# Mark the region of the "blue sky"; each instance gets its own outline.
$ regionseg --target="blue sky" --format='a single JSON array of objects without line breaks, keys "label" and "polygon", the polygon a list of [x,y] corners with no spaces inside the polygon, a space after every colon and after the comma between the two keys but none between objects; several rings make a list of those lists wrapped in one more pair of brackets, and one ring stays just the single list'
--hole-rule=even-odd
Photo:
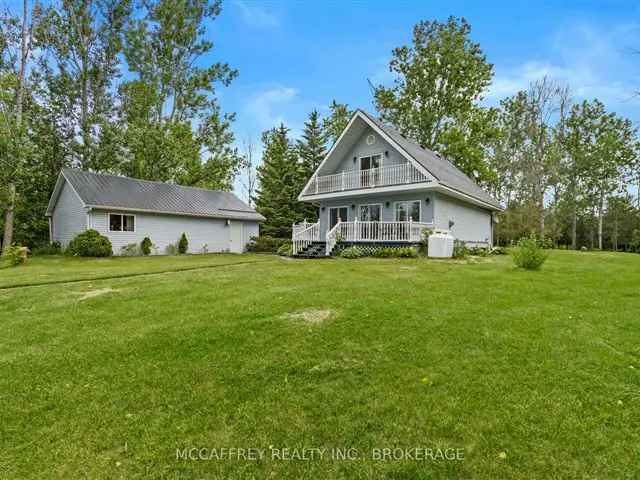
[{"label": "blue sky", "polygon": [[480,44],[488,59],[496,67],[493,86],[485,101],[491,104],[526,87],[528,82],[546,75],[568,83],[576,99],[599,97],[612,110],[640,123],[640,99],[633,96],[634,90],[640,90],[640,56],[633,53],[634,48],[640,49],[640,4],[631,1],[581,2],[517,1],[506,2],[356,1],[339,1],[225,0],[221,16],[210,26],[209,34],[215,43],[212,59],[227,61],[241,73],[230,87],[219,91],[223,110],[236,112],[237,120],[234,129],[239,140],[251,137],[259,144],[260,132],[283,120],[291,128],[294,135],[298,134],[309,111],[316,108],[322,113],[333,98],[350,105],[373,111],[371,93],[367,81],[387,83],[392,79],[387,67],[393,47],[410,43],[413,24],[422,19],[446,19],[449,15],[464,16],[472,26],[472,38]]}]

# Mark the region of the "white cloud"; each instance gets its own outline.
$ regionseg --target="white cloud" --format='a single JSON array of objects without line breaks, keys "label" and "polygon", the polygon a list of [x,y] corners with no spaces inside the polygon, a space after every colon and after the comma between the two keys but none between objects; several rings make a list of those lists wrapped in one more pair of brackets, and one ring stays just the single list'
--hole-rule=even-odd
[{"label": "white cloud", "polygon": [[297,97],[298,92],[295,88],[283,86],[272,86],[252,96],[247,103],[245,108],[247,115],[251,116],[253,122],[262,130],[273,127],[281,123],[287,123],[282,113],[285,106],[293,101]]},{"label": "white cloud", "polygon": [[549,53],[554,59],[544,61],[529,59],[520,64],[510,68],[502,68],[497,64],[493,83],[486,96],[488,103],[493,103],[528,87],[531,82],[546,76],[569,86],[575,100],[598,98],[606,104],[620,106],[623,110],[638,109],[638,100],[633,94],[639,87],[637,74],[640,57],[631,54],[630,48],[635,44],[639,44],[640,25],[634,24],[620,25],[614,28],[599,28],[587,23],[576,23],[560,30],[549,39]]},{"label": "white cloud", "polygon": [[232,3],[240,12],[242,19],[250,26],[257,28],[276,28],[280,26],[280,19],[276,14],[265,9],[254,0],[236,0]]}]

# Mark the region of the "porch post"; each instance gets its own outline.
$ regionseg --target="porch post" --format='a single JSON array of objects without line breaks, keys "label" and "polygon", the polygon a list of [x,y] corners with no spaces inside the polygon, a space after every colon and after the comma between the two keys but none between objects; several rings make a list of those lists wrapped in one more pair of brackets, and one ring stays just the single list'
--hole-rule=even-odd
[{"label": "porch post", "polygon": [[412,218],[410,215],[409,220],[409,229],[407,237],[408,237],[409,242],[413,241],[412,240],[412,232],[413,234],[412,225]]},{"label": "porch post", "polygon": [[344,178],[345,172],[344,169],[341,173],[341,190],[345,191],[344,190]]},{"label": "porch post", "polygon": [[358,216],[357,217],[357,211],[356,214],[354,221],[354,241],[358,241],[359,239],[358,217]]}]

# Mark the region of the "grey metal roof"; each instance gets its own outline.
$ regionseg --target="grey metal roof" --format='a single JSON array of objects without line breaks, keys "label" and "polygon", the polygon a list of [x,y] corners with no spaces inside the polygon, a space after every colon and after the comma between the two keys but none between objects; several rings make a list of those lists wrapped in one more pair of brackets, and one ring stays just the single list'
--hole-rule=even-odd
[{"label": "grey metal roof", "polygon": [[364,111],[359,109],[359,111],[386,133],[409,155],[419,163],[435,177],[438,182],[452,189],[468,195],[491,205],[499,209],[503,208],[498,201],[486,192],[476,183],[449,161],[430,150],[422,147],[413,141],[404,136],[394,128],[386,124]]},{"label": "grey metal roof", "polygon": [[230,192],[208,190],[199,188],[182,186],[154,181],[141,180],[127,177],[95,173],[74,169],[64,168],[61,175],[69,182],[86,206],[96,208],[110,208],[137,211],[144,211],[169,214],[264,221],[265,218]]}]

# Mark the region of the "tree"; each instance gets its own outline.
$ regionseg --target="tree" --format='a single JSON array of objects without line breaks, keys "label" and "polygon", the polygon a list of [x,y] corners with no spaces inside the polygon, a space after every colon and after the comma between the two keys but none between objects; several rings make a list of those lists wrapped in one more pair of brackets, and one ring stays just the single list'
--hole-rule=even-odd
[{"label": "tree", "polygon": [[254,155],[255,148],[251,138],[247,138],[243,143],[243,153],[240,168],[240,182],[248,203],[252,207],[255,203],[255,195],[257,184],[257,176],[256,165]]},{"label": "tree", "polygon": [[634,160],[637,149],[636,130],[628,119],[624,119],[613,113],[607,113],[603,104],[597,100],[590,102],[586,101],[574,106],[567,121],[568,137],[567,145],[573,167],[572,172],[581,182],[584,198],[589,209],[597,214],[598,244],[599,248],[603,248],[603,220],[607,199],[616,189],[621,190],[625,172]]},{"label": "tree", "polygon": [[393,50],[389,70],[397,75],[391,88],[380,85],[373,87],[375,105],[382,118],[395,126],[403,134],[423,146],[441,153],[449,158],[467,174],[481,180],[487,179],[489,173],[484,160],[484,149],[477,147],[487,144],[495,132],[487,124],[493,114],[485,112],[478,104],[491,81],[493,67],[487,61],[479,45],[470,40],[471,27],[465,19],[450,17],[445,24],[435,21],[421,21],[414,27],[412,47],[402,46]]},{"label": "tree", "polygon": [[125,138],[128,154],[122,170],[140,178],[170,181],[216,189],[230,189],[240,164],[240,156],[233,146],[234,136],[230,129],[234,114],[221,114],[216,97],[216,84],[228,86],[238,73],[226,63],[206,64],[214,45],[206,38],[206,23],[215,20],[220,13],[220,1],[198,0],[187,0],[176,2],[169,0],[156,0],[145,3],[144,15],[131,22],[130,28],[126,31],[124,51],[129,70],[138,78],[121,85]]},{"label": "tree", "polygon": [[346,104],[339,103],[334,99],[329,107],[330,113],[322,122],[322,128],[326,134],[328,140],[331,144],[335,143],[342,132],[346,127],[353,113]]},{"label": "tree", "polygon": [[[314,110],[309,115],[307,122],[305,122],[302,138],[297,141],[297,151],[301,162],[300,167],[300,178],[297,186],[298,192],[302,191],[304,187],[324,158],[326,154],[327,135],[321,125],[318,112]],[[317,217],[317,208],[309,204],[303,204],[302,209],[307,220],[315,220]]]},{"label": "tree", "polygon": [[23,120],[25,95],[28,95],[27,72],[33,49],[33,40],[34,18],[37,19],[37,11],[29,15],[28,0],[22,0],[22,19],[7,15],[2,20],[1,29],[0,64],[3,68],[0,72],[0,158],[0,175],[4,188],[3,202],[5,206],[3,233],[3,255],[7,254],[13,242],[14,218],[17,195],[17,186],[24,171],[30,145],[25,124]]},{"label": "tree", "polygon": [[301,205],[297,198],[299,191],[297,187],[300,176],[300,167],[297,160],[296,150],[288,138],[289,129],[282,124],[278,127],[265,132],[262,134],[263,148],[262,164],[258,169],[258,177],[259,185],[256,201],[256,210],[267,218],[261,227],[261,234],[276,237],[287,238],[291,237],[292,224],[302,221],[304,217]]},{"label": "tree", "polygon": [[[48,86],[50,101],[65,105],[62,114],[70,132],[71,148],[78,166],[97,170],[112,170],[118,161],[106,154],[117,155],[117,146],[112,145],[120,139],[113,135],[112,121],[115,114],[114,84],[120,73],[120,56],[122,52],[123,34],[132,11],[131,0],[62,0],[60,4],[50,10],[44,31],[48,55],[42,57],[40,64],[42,72]],[[50,66],[49,57],[53,58],[54,66]]]}]

